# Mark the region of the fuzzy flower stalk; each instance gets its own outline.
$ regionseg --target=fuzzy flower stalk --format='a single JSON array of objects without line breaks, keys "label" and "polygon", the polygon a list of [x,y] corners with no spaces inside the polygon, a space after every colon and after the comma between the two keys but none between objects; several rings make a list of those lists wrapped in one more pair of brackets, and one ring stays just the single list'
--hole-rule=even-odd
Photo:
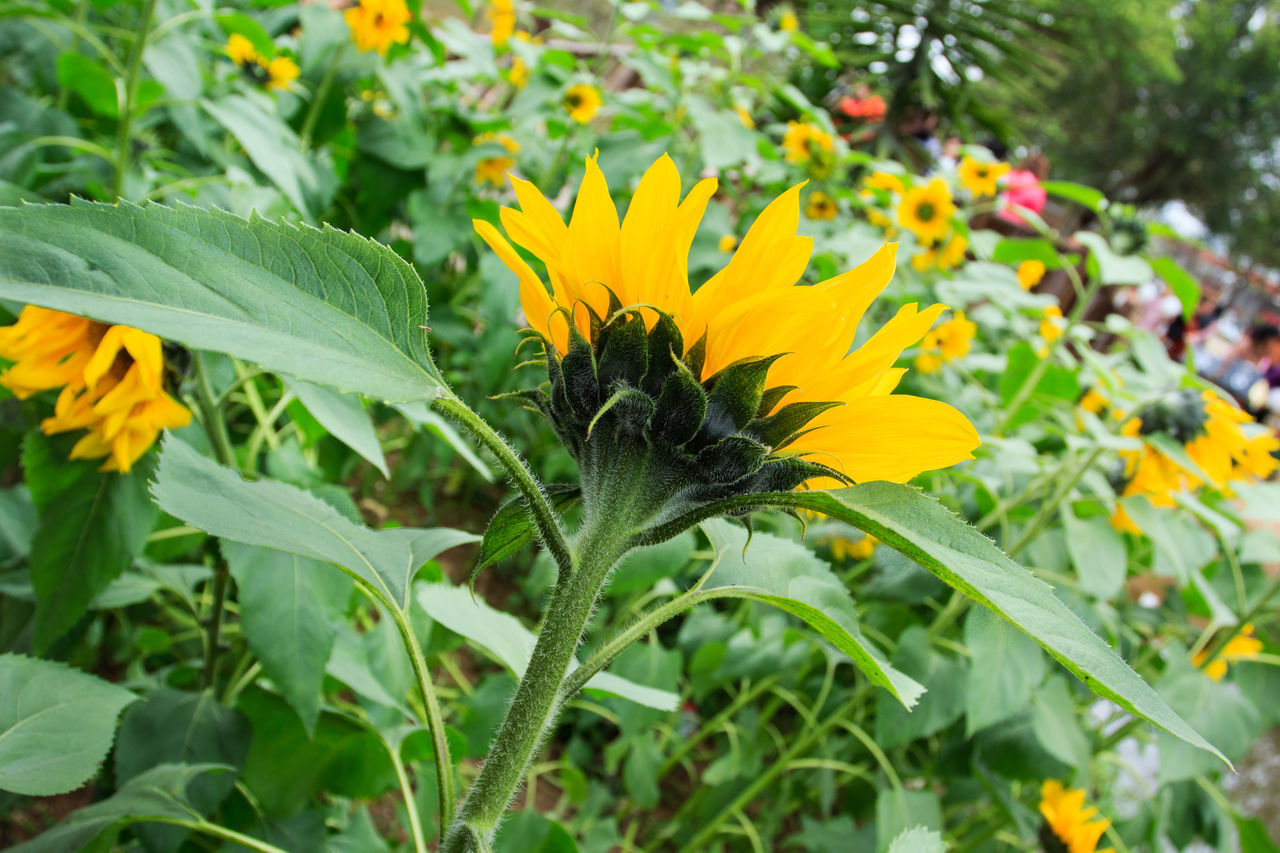
[{"label": "fuzzy flower stalk", "polygon": [[697,228],[718,184],[703,179],[684,195],[676,165],[664,155],[644,174],[621,222],[597,161],[590,158],[568,223],[535,186],[512,176],[511,183],[521,209],[503,208],[500,215],[507,236],[542,262],[547,283],[491,223],[476,220],[475,229],[518,278],[527,336],[541,348],[548,382],[515,395],[546,417],[579,466],[583,515],[529,664],[479,777],[442,849],[453,852],[485,848],[562,702],[560,686],[608,573],[631,548],[672,537],[703,519],[771,506],[768,495],[874,480],[904,482],[923,471],[946,467],[969,458],[980,439],[963,414],[939,401],[893,393],[906,370],[894,366],[902,352],[924,336],[945,307],[907,305],[859,347],[852,348],[858,325],[894,272],[895,246],[886,246],[856,269],[811,286],[797,286],[812,252],[812,239],[798,235],[801,186],[792,188],[764,209],[721,271],[695,289],[688,280],[687,256]]}]

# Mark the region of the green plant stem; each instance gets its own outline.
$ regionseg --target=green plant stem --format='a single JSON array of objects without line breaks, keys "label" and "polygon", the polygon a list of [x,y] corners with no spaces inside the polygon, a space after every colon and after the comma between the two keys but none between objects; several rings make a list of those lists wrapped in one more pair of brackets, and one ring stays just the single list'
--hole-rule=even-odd
[{"label": "green plant stem", "polygon": [[862,702],[867,691],[860,686],[853,696],[827,716],[817,725],[807,729],[795,740],[790,748],[778,758],[712,818],[704,824],[691,840],[680,849],[680,853],[692,853],[707,849],[708,842],[714,837],[723,823],[751,802],[772,784],[791,764],[839,723]]},{"label": "green plant stem", "polygon": [[[574,660],[574,654],[608,574],[625,552],[626,524],[618,515],[605,511],[594,521],[590,519],[576,538],[573,554],[573,569],[568,578],[556,586],[546,612],[531,658],[477,779],[469,793],[457,821],[449,831],[440,849],[446,853],[461,853],[486,849],[496,828],[561,706],[572,696],[566,677]],[[628,497],[621,492],[619,501]]]},{"label": "green plant stem", "polygon": [[[426,717],[425,721],[432,739],[434,758],[437,775],[440,829],[441,839],[454,816],[455,804],[453,766],[440,707],[421,648],[406,615],[391,602],[383,601],[392,616],[403,643],[410,657],[415,676],[425,705]],[[406,800],[406,808],[412,812],[416,810],[416,804],[411,800]]]},{"label": "green plant stem", "polygon": [[741,691],[732,702],[702,725],[692,736],[681,741],[675,752],[671,754],[659,769],[656,777],[659,781],[685,758],[698,744],[709,736],[731,717],[761,694],[770,690],[779,680],[778,676],[770,675],[748,688]]},{"label": "green plant stem", "polygon": [[332,87],[341,59],[345,52],[346,41],[336,45],[333,50],[327,67],[306,114],[299,134],[301,150],[306,151],[311,147],[312,137],[324,103]]},{"label": "green plant stem", "polygon": [[568,542],[563,528],[541,484],[518,453],[486,422],[451,392],[446,390],[431,405],[464,427],[487,449],[491,452],[507,473],[513,485],[523,496],[525,504],[538,531],[541,543],[550,553],[557,565],[562,584],[572,570],[572,559]]},{"label": "green plant stem", "polygon": [[387,751],[396,773],[409,823],[414,845],[415,853],[427,853],[428,849],[426,843],[413,789],[397,747],[383,739]]},{"label": "green plant stem", "polygon": [[1060,336],[1050,344],[1048,353],[1036,363],[1021,383],[1011,399],[995,431],[995,435],[1005,435],[1011,427],[1013,420],[1034,391],[1048,369],[1057,351],[1068,341],[1071,328],[1079,323],[1089,305],[1104,285],[1101,275],[1097,275],[1089,283],[1082,294],[1078,294],[1077,300],[1067,318],[1067,322]]},{"label": "green plant stem", "polygon": [[132,118],[137,95],[142,56],[155,9],[156,0],[144,0],[126,64],[124,78],[122,82],[124,96],[119,106],[116,152],[116,169],[114,195],[118,198],[122,196],[125,178],[129,164],[129,149]]},{"label": "green plant stem", "polygon": [[281,848],[204,820],[187,820],[179,818],[152,816],[138,820],[138,822],[152,822],[184,827],[194,831],[236,843],[246,848],[264,853],[288,853]]},{"label": "green plant stem", "polygon": [[[1280,577],[1277,577],[1261,592],[1256,600],[1240,618],[1238,623],[1241,627],[1254,621],[1274,596],[1280,592]],[[1227,645],[1239,632],[1238,630],[1222,631],[1219,636],[1209,648],[1209,652],[1202,661],[1199,668],[1204,669],[1220,655]]]},{"label": "green plant stem", "polygon": [[1103,448],[1099,446],[1091,450],[1087,457],[1042,505],[1037,513],[1015,542],[1006,551],[1010,557],[1014,557],[1034,539],[1052,519],[1062,502],[1103,452]]}]

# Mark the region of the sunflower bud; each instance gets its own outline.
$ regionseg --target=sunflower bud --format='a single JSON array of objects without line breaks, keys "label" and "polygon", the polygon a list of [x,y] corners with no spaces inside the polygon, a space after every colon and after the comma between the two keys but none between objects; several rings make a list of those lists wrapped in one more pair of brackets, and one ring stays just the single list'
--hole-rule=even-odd
[{"label": "sunflower bud", "polygon": [[1204,432],[1207,415],[1200,393],[1188,388],[1167,395],[1142,409],[1137,414],[1141,421],[1139,434],[1144,436],[1160,433],[1168,435],[1183,445]]}]

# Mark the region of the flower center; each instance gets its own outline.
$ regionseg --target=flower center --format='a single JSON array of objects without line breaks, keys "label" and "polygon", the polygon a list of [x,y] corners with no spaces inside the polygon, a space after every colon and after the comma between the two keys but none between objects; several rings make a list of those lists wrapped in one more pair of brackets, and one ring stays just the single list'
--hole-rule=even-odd
[{"label": "flower center", "polygon": [[936,211],[934,205],[930,202],[924,202],[918,205],[916,212],[916,217],[923,222],[927,222],[933,219]]},{"label": "flower center", "polygon": [[566,95],[565,102],[570,109],[574,109],[581,105],[582,100],[580,95],[574,94]]}]

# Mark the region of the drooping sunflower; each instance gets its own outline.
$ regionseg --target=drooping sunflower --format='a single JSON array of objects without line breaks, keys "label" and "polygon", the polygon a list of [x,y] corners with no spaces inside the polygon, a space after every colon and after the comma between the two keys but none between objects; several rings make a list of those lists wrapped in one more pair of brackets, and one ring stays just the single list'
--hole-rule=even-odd
[{"label": "drooping sunflower", "polygon": [[968,247],[968,239],[961,234],[953,234],[945,244],[937,244],[915,255],[912,259],[912,266],[917,270],[923,272],[936,268],[941,271],[948,271],[961,265],[964,261]]},{"label": "drooping sunflower", "polygon": [[922,244],[931,244],[941,241],[951,228],[951,219],[956,210],[950,189],[943,179],[935,178],[926,184],[913,187],[905,192],[897,210],[898,223],[902,227],[913,232]]},{"label": "drooping sunflower", "polygon": [[570,87],[564,95],[563,104],[571,119],[579,124],[585,124],[591,121],[599,110],[602,104],[601,92],[595,87],[585,83],[579,83]]},{"label": "drooping sunflower", "polygon": [[1098,817],[1097,807],[1085,807],[1085,791],[1081,789],[1067,789],[1058,780],[1046,780],[1042,785],[1039,809],[1045,821],[1040,837],[1046,850],[1059,853],[1112,853],[1111,847],[1099,852],[1097,844],[1111,823],[1109,819]]},{"label": "drooping sunflower", "polygon": [[863,180],[863,185],[866,190],[873,191],[884,191],[902,196],[905,191],[902,179],[895,175],[881,171],[874,171]]},{"label": "drooping sunflower", "polygon": [[224,48],[224,52],[241,70],[245,75],[259,85],[271,90],[286,90],[299,76],[299,68],[291,58],[281,55],[269,60],[259,53],[248,38],[236,32],[230,36]]},{"label": "drooping sunflower", "polygon": [[13,325],[0,328],[0,357],[16,362],[0,374],[0,383],[22,399],[44,390],[61,389],[55,404],[54,415],[41,421],[41,430],[48,435],[84,429],[89,430],[71,449],[71,459],[107,458],[101,470],[127,472],[156,439],[161,429],[182,427],[190,421],[190,413],[164,390],[164,361],[161,341],[153,335],[125,326],[111,326],[65,313],[28,305]]},{"label": "drooping sunflower", "polygon": [[815,124],[789,121],[782,144],[788,162],[799,164],[807,162],[815,156],[834,153],[834,138]]},{"label": "drooping sunflower", "polygon": [[976,197],[994,197],[998,191],[998,180],[1009,172],[1012,167],[1006,162],[982,162],[965,154],[958,168],[958,174],[962,185]]},{"label": "drooping sunflower", "polygon": [[516,166],[514,155],[520,151],[522,145],[508,134],[489,132],[476,137],[473,144],[480,145],[492,143],[502,146],[508,154],[483,158],[476,164],[474,179],[474,183],[482,185],[487,183],[497,187],[503,185],[507,173]]},{"label": "drooping sunflower", "polygon": [[410,35],[407,25],[412,16],[404,0],[360,0],[360,4],[345,11],[344,18],[350,29],[354,44],[362,51],[376,51],[385,57],[392,44],[403,44],[408,42]]},{"label": "drooping sunflower", "polygon": [[510,178],[521,209],[502,208],[501,221],[509,237],[545,264],[551,291],[491,223],[475,220],[476,231],[518,277],[524,315],[545,348],[551,391],[528,396],[546,414],[580,464],[585,496],[604,455],[641,454],[647,474],[682,496],[749,493],[866,480],[906,481],[922,471],[946,467],[970,457],[980,438],[968,420],[951,406],[937,401],[892,393],[905,371],[893,366],[903,350],[923,336],[945,307],[909,304],[857,349],[850,348],[863,314],[892,277],[896,246],[886,245],[860,267],[813,286],[794,286],[808,264],[813,240],[798,235],[800,185],[788,190],[761,213],[723,269],[694,290],[687,279],[687,254],[702,215],[717,186],[715,179],[700,180],[681,201],[681,180],[674,164],[665,154],[643,175],[621,223],[596,159],[588,159],[569,224],[531,182]]},{"label": "drooping sunflower", "polygon": [[804,215],[810,220],[830,220],[835,219],[838,213],[838,207],[834,198],[821,191],[816,191],[809,194],[805,208]]}]

